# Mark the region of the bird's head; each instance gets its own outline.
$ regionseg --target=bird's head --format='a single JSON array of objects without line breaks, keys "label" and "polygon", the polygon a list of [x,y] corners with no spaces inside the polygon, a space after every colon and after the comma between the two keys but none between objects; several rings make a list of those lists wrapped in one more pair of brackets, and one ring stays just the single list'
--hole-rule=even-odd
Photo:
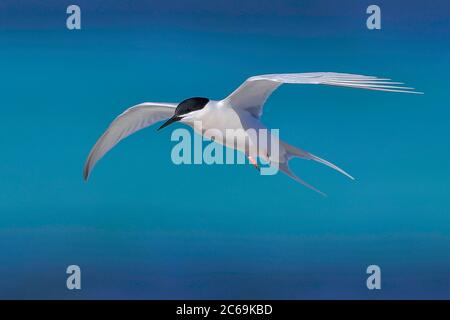
[{"label": "bird's head", "polygon": [[160,130],[165,127],[175,122],[180,121],[184,122],[193,121],[197,119],[195,118],[199,111],[203,109],[209,101],[208,98],[199,97],[195,97],[184,100],[176,107],[174,115],[170,118],[157,129]]}]

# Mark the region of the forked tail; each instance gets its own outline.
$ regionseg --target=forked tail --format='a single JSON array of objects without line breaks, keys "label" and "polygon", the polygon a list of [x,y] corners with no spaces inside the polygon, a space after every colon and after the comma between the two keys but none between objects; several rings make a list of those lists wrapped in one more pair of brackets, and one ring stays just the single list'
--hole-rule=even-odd
[{"label": "forked tail", "polygon": [[279,164],[279,169],[286,174],[298,182],[315,191],[322,195],[326,196],[327,195],[314,187],[298,177],[289,169],[288,161],[294,157],[296,157],[308,160],[313,160],[317,162],[321,163],[339,172],[351,179],[354,180],[354,178],[346,172],[332,163],[328,161],[318,157],[310,153],[290,145],[284,142],[280,142],[282,147],[284,148],[286,153],[285,157],[286,157],[285,162]]}]

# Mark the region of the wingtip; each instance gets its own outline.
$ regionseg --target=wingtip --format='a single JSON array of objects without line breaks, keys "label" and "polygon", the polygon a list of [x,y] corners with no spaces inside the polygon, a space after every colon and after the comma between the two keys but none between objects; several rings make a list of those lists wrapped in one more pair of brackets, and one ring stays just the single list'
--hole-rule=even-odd
[{"label": "wingtip", "polygon": [[413,94],[423,95],[424,93],[425,92],[416,91],[412,91],[416,89],[414,88],[409,88],[412,90],[402,90],[398,92],[402,93],[406,93]]},{"label": "wingtip", "polygon": [[89,171],[86,165],[83,169],[83,180],[84,182],[88,182],[89,176]]},{"label": "wingtip", "polygon": [[315,191],[318,193],[323,197],[326,198],[329,196],[325,193],[320,191]]},{"label": "wingtip", "polygon": [[352,176],[349,174],[347,174],[347,177],[352,180],[355,181],[356,179]]}]

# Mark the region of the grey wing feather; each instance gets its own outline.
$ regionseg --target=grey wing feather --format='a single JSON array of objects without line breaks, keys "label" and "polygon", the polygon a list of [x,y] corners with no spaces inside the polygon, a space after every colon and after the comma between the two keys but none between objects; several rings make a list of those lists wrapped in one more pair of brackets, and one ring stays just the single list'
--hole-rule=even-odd
[{"label": "grey wing feather", "polygon": [[265,103],[268,98],[282,83],[274,81],[262,79],[254,80],[253,81],[253,77],[248,79],[241,85],[231,94],[225,99],[226,103],[230,105],[235,108],[244,109],[251,113],[254,117],[260,118],[262,114],[262,107]]},{"label": "grey wing feather", "polygon": [[87,180],[94,166],[106,153],[122,140],[135,132],[147,127],[159,121],[170,118],[173,114],[177,105],[173,103],[157,103],[147,102],[131,107],[121,114],[112,122],[108,128],[98,140],[90,152],[84,166],[83,175],[85,180]]},{"label": "grey wing feather", "polygon": [[320,84],[325,85],[347,87],[370,90],[407,93],[421,94],[421,92],[416,92],[413,88],[401,86],[401,82],[393,82],[388,79],[354,74],[325,72],[315,72],[311,73],[272,74],[270,74],[250,77],[230,95],[223,100],[234,108],[247,110],[254,116],[258,118],[262,115],[263,106],[269,96],[281,85],[285,83],[292,84]]}]

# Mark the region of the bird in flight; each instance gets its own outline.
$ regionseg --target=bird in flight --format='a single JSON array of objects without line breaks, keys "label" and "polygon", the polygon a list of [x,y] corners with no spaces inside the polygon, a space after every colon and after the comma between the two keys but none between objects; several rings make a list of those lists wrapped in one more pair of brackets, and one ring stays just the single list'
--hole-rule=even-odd
[{"label": "bird in flight", "polygon": [[[163,128],[175,122],[180,122],[194,128],[197,133],[206,136],[207,129],[214,129],[224,132],[229,129],[243,129],[241,139],[252,140],[244,131],[250,129],[267,129],[261,121],[264,105],[269,96],[282,84],[313,84],[346,87],[370,90],[421,94],[412,88],[403,86],[398,82],[393,82],[387,79],[354,74],[325,72],[274,74],[251,76],[233,92],[223,100],[213,100],[201,97],[190,98],[178,103],[168,103],[146,102],[131,107],[118,116],[110,125],[93,147],[86,161],[83,174],[85,180],[87,180],[95,164],[112,148],[119,142],[130,135],[157,122],[165,120],[158,130]],[[298,177],[291,171],[288,165],[289,160],[293,158],[299,158],[316,161],[332,168],[352,179],[354,178],[332,163],[282,141],[279,141],[279,151],[276,157],[272,157],[266,148],[258,148],[255,154],[248,154],[248,148],[237,147],[234,141],[215,141],[231,148],[244,152],[254,166],[258,168],[257,157],[271,163],[276,163],[281,171],[298,182],[322,194],[323,193]],[[202,129],[199,133],[194,125],[195,121],[201,121]],[[257,145],[257,140],[249,142]]]}]

